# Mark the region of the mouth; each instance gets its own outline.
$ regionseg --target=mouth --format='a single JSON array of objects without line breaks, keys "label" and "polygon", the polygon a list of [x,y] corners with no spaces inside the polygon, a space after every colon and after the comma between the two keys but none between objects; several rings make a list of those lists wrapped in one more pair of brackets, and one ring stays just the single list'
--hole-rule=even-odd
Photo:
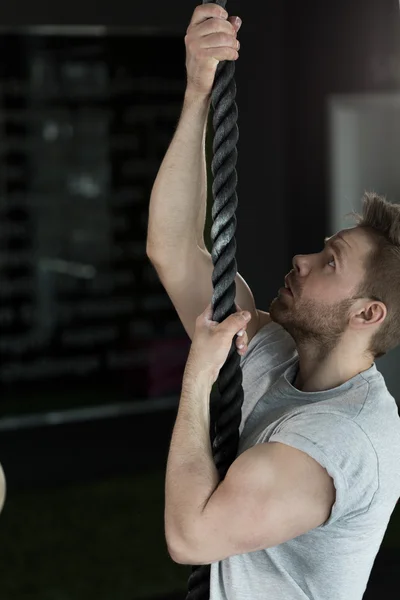
[{"label": "mouth", "polygon": [[293,293],[292,292],[289,288],[285,287],[283,288],[281,288],[282,293],[284,293],[293,297]]},{"label": "mouth", "polygon": [[293,296],[294,295],[291,287],[289,283],[288,277],[286,277],[285,280],[285,287],[283,289],[289,293]]},{"label": "mouth", "polygon": [[293,293],[292,292],[289,288],[285,287],[281,287],[283,288],[280,288],[279,292],[281,295],[285,295],[288,296],[293,297]]}]

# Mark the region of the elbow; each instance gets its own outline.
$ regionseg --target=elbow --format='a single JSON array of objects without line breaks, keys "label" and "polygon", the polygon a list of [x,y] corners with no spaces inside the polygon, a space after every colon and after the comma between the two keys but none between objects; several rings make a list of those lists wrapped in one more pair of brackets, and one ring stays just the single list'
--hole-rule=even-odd
[{"label": "elbow", "polygon": [[148,234],[146,242],[146,253],[147,257],[151,260],[152,256],[155,252],[156,245],[158,248],[158,244],[155,244],[154,239],[152,236],[151,238],[149,234]]},{"label": "elbow", "polygon": [[169,554],[171,558],[175,563],[183,565],[193,565],[208,564],[206,563],[199,563],[198,561],[200,553],[196,549],[197,544],[195,543],[195,539],[194,531],[190,531],[187,523],[180,522],[178,523],[169,517],[167,510],[165,510],[164,519],[165,537]]},{"label": "elbow", "polygon": [[199,564],[192,560],[193,558],[190,545],[184,537],[176,531],[171,532],[171,528],[167,526],[167,521],[165,524],[165,534],[168,551],[171,558],[175,563],[183,565],[194,565]]},{"label": "elbow", "polygon": [[153,262],[153,258],[154,250],[152,250],[148,245],[146,248],[146,255],[148,259],[151,263]]},{"label": "elbow", "polygon": [[165,264],[167,264],[166,261],[166,257],[162,258],[160,254],[156,254],[155,250],[147,247],[146,251],[146,255],[148,260],[158,275],[162,268],[163,269]]},{"label": "elbow", "polygon": [[193,557],[191,557],[189,553],[178,550],[168,547],[168,551],[171,558],[174,562],[180,565],[197,566],[206,565],[210,563],[202,561],[197,560]]},{"label": "elbow", "polygon": [[167,540],[168,552],[172,560],[176,563],[182,565],[186,565],[197,566],[211,564],[205,560],[204,552],[201,552],[198,547],[194,544],[185,543],[181,540],[176,541],[173,543]]},{"label": "elbow", "polygon": [[168,552],[172,561],[178,564],[183,565],[188,565],[189,563],[186,559],[185,555],[181,553],[176,548],[172,546],[168,545]]},{"label": "elbow", "polygon": [[158,264],[160,261],[163,254],[163,252],[158,242],[154,242],[148,239],[146,245],[146,254],[149,261],[153,264]]},{"label": "elbow", "polygon": [[[176,519],[174,517],[168,502],[167,500],[164,511],[164,533],[169,555],[173,561],[179,564],[184,564],[182,561],[184,560],[182,536],[181,533],[182,532],[181,525],[178,527]],[[181,529],[181,532],[178,530]]]},{"label": "elbow", "polygon": [[176,540],[173,542],[167,539],[168,552],[171,558],[175,563],[183,565],[187,565],[191,564],[189,558],[187,550],[182,543]]}]

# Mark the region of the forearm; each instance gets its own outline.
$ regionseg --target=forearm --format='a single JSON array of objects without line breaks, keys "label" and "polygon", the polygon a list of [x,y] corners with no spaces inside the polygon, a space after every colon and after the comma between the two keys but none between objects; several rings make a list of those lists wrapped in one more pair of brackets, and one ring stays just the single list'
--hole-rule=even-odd
[{"label": "forearm", "polygon": [[168,258],[178,250],[181,254],[196,241],[199,246],[204,247],[203,238],[206,212],[207,194],[207,178],[205,148],[206,129],[211,98],[186,91],[181,118],[172,141],[162,163],[153,187],[150,200],[147,242],[147,252],[150,257]]},{"label": "forearm", "polygon": [[165,488],[165,531],[168,544],[171,548],[182,549],[186,542],[190,542],[191,528],[195,527],[208,501],[220,483],[219,475],[213,459],[209,430],[210,425],[209,406],[209,401],[212,385],[208,378],[197,374],[190,374],[190,366],[187,366],[184,377],[180,402],[177,417],[172,436],[167,465]]}]

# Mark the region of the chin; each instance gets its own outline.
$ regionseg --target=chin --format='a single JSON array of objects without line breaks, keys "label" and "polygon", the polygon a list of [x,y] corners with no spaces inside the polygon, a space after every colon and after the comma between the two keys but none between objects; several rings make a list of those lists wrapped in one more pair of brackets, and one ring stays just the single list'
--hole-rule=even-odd
[{"label": "chin", "polygon": [[285,315],[289,315],[293,313],[292,307],[290,302],[286,302],[285,299],[281,299],[281,297],[276,297],[272,302],[269,309],[269,313],[272,320],[279,323],[280,321],[285,319]]}]

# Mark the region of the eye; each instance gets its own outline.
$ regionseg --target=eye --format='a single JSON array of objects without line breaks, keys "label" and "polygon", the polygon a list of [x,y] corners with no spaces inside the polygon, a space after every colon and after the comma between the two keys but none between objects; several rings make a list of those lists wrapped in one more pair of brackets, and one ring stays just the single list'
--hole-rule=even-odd
[{"label": "eye", "polygon": [[331,268],[336,268],[336,264],[335,259],[333,256],[332,257],[331,261],[328,261],[330,262],[326,264],[331,264],[333,262],[335,265],[335,266]]}]

